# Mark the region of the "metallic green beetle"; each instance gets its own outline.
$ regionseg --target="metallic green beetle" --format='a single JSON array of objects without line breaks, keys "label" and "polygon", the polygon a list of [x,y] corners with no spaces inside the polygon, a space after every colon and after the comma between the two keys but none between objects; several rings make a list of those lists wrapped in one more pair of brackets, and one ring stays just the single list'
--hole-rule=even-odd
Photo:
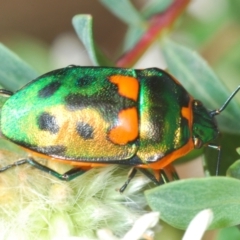
[{"label": "metallic green beetle", "polygon": [[118,68],[69,66],[65,68],[56,70],[45,74],[32,81],[14,94],[6,90],[1,90],[1,94],[11,95],[4,105],[1,112],[1,133],[9,140],[35,153],[74,165],[76,168],[64,174],[60,174],[38,163],[31,158],[21,160],[0,170],[3,171],[12,166],[28,163],[63,180],[70,180],[82,173],[87,169],[108,164],[121,164],[133,166],[135,170],[129,175],[130,180],[138,168],[156,183],[160,182],[147,169],[151,168],[155,172],[165,168],[173,161],[186,154],[193,149],[207,144],[217,137],[219,131],[213,117],[222,111],[239,89],[234,92],[222,107],[209,113],[199,100],[194,100],[178,81],[164,71],[155,68],[140,70]]}]

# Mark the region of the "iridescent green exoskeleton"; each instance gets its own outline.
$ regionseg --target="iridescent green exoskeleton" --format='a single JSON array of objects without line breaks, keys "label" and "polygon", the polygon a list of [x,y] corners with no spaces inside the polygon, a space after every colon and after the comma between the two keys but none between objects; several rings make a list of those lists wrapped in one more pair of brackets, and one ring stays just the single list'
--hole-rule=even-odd
[{"label": "iridescent green exoskeleton", "polygon": [[[160,182],[147,169],[151,168],[155,172],[165,168],[174,160],[186,154],[193,149],[208,144],[218,136],[218,130],[213,117],[224,109],[209,112],[199,101],[193,99],[180,83],[163,70],[154,68],[141,70],[100,67],[86,67],[70,66],[65,68],[56,70],[45,74],[32,81],[14,94],[2,89],[0,93],[10,96],[3,106],[1,113],[1,133],[9,140],[35,153],[39,153],[46,157],[54,158],[59,161],[63,160],[70,163],[76,167],[68,173],[60,174],[38,163],[31,158],[18,161],[15,165],[19,165],[27,162],[61,179],[69,180],[83,173],[83,169],[102,166],[109,164],[119,164],[128,165],[134,168],[129,177],[131,179],[138,168],[156,183]],[[231,96],[222,108],[226,106],[233,96]],[[10,165],[0,170],[3,171],[14,165]],[[129,181],[122,187],[124,189]]]}]

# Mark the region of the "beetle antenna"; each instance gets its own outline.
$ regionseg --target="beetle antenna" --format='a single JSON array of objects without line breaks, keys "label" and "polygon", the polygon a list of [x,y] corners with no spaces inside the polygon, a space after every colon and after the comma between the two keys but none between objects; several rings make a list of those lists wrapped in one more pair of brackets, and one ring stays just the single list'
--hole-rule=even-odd
[{"label": "beetle antenna", "polygon": [[13,95],[14,93],[11,91],[4,89],[0,89],[0,95],[3,96],[7,96],[8,97]]},{"label": "beetle antenna", "polygon": [[210,115],[213,117],[216,115],[220,114],[228,105],[232,99],[238,92],[240,89],[240,85],[239,85],[236,90],[232,93],[222,106],[218,109],[210,111]]}]

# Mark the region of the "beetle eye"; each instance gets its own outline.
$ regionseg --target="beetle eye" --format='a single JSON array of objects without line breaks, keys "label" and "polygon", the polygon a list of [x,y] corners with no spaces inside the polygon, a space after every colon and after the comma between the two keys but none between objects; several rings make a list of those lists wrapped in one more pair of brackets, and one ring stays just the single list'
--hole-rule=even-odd
[{"label": "beetle eye", "polygon": [[195,149],[198,149],[202,147],[203,145],[203,143],[201,139],[199,138],[194,137],[194,139],[193,140]]},{"label": "beetle eye", "polygon": [[198,100],[194,100],[193,104],[195,107],[199,106],[203,106],[202,102]]}]

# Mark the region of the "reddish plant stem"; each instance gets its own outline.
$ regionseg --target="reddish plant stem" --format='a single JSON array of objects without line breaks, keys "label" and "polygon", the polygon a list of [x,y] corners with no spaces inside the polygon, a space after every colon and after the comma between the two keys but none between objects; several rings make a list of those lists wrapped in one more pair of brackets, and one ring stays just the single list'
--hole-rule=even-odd
[{"label": "reddish plant stem", "polygon": [[189,0],[175,0],[171,6],[165,11],[152,17],[149,21],[149,28],[139,40],[137,44],[130,50],[126,53],[117,61],[116,66],[119,67],[132,67],[136,62],[143,54],[147,49],[159,36],[162,32],[171,27],[178,17],[185,9],[189,3],[191,1]]}]

